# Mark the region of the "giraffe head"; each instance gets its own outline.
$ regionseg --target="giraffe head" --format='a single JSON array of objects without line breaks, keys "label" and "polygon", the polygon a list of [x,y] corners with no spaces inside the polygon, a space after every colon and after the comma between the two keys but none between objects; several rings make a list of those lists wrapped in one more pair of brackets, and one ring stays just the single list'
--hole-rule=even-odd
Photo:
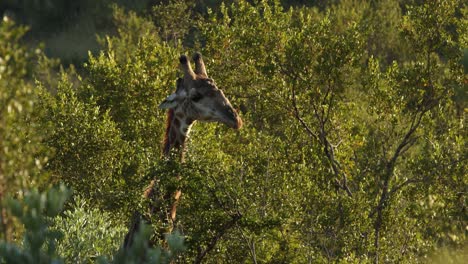
[{"label": "giraffe head", "polygon": [[242,126],[242,120],[223,93],[216,85],[213,79],[208,77],[202,57],[200,53],[196,53],[193,57],[195,64],[195,71],[193,71],[187,56],[183,55],[179,58],[180,62],[180,66],[184,73],[184,77],[177,80],[177,88],[175,92],[167,97],[159,106],[162,109],[173,109],[174,113],[185,119],[188,125],[197,120],[208,122],[219,122],[225,124],[231,128],[238,129]]}]

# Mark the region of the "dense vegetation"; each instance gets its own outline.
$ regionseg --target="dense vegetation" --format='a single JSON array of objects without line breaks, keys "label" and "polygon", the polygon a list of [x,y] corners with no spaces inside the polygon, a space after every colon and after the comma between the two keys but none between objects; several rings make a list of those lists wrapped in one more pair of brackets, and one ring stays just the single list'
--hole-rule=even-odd
[{"label": "dense vegetation", "polygon": [[[39,34],[5,16],[0,23],[0,263],[103,263],[174,262],[241,263],[405,262],[451,261],[461,263],[468,260],[467,159],[466,121],[468,34],[467,6],[463,0],[419,1],[415,0],[321,1],[302,6],[301,1],[228,1],[225,5],[214,1],[174,1],[162,3],[147,1],[137,8],[120,1],[113,5],[105,0],[94,12],[107,11],[101,22],[102,30],[95,41],[100,45],[84,58],[65,59],[79,64],[72,66],[46,55],[47,47],[30,40]],[[192,130],[185,163],[166,162],[160,155],[166,115],[157,105],[175,88],[179,55],[202,51],[210,75],[239,111],[245,125],[236,132],[220,124],[196,123]],[[149,248],[145,241],[162,224],[158,219],[140,233],[131,249],[120,250],[133,211],[146,205],[141,193],[153,177],[160,179],[159,189],[167,192],[179,188],[184,191],[178,210],[179,228],[156,248]],[[50,6],[40,6],[61,21],[59,1],[49,1]],[[50,23],[38,17],[25,16],[40,25]],[[91,1],[77,1],[89,7]],[[175,180],[174,175],[183,175],[180,181]]]}]

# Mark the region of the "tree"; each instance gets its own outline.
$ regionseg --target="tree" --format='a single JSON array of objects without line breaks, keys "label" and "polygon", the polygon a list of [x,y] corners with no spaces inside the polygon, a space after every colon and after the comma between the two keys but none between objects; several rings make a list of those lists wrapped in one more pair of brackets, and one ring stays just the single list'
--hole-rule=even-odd
[{"label": "tree", "polygon": [[27,27],[16,26],[10,19],[6,18],[0,22],[0,208],[1,230],[0,237],[8,241],[12,239],[12,223],[4,207],[4,200],[6,196],[11,195],[22,197],[28,188],[42,183],[47,177],[42,170],[47,160],[47,149],[39,143],[43,137],[37,132],[39,124],[34,120],[35,108],[37,101],[37,93],[32,82],[33,74],[37,68],[34,63],[41,56],[42,52],[39,48],[35,50],[29,48],[20,41],[27,30]]},{"label": "tree", "polygon": [[[7,102],[0,120],[1,155],[13,150],[10,157],[0,156],[0,177],[9,192],[21,200],[21,191],[30,185],[42,188],[50,183],[42,179],[67,182],[86,204],[92,205],[86,213],[71,202],[57,223],[101,223],[92,217],[97,210],[104,210],[115,230],[121,230],[136,207],[144,208],[141,194],[147,183],[157,175],[162,194],[183,188],[184,194],[178,205],[178,226],[184,240],[175,235],[175,244],[186,247],[184,253],[168,252],[163,259],[181,262],[269,262],[288,263],[327,262],[407,262],[430,261],[437,250],[462,254],[466,248],[466,129],[464,124],[466,73],[463,65],[467,37],[466,7],[462,1],[339,1],[317,7],[293,5],[287,11],[279,0],[261,1],[236,1],[209,10],[201,16],[180,1],[174,1],[169,7],[155,6],[157,17],[140,15],[114,7],[115,35],[100,39],[101,54],[90,55],[80,74],[64,71],[56,78],[34,65],[36,61],[26,49],[14,38],[17,27],[2,31],[11,41],[0,40],[4,51],[21,59],[0,61],[0,69],[18,69],[0,77],[0,100]],[[177,165],[160,159],[160,143],[164,128],[165,113],[156,108],[174,86],[177,75],[176,64],[180,53],[191,53],[194,46],[203,53],[211,75],[241,114],[245,125],[238,133],[213,124],[196,123],[190,137],[197,142],[188,148],[185,163]],[[136,255],[145,256],[145,260],[164,255],[163,251],[149,251],[146,243],[139,243],[129,252],[118,251],[115,261],[133,261]],[[64,236],[78,240],[100,235],[95,228],[77,227]],[[97,248],[88,244],[81,250],[70,250],[65,256],[89,261]],[[195,23],[169,24],[180,11]],[[105,246],[107,259],[116,246],[117,234]],[[147,236],[160,229],[156,220],[141,236]],[[38,86],[31,85],[31,76],[38,76]],[[27,185],[24,179],[36,179]],[[177,182],[173,175],[183,176]],[[66,239],[62,246],[72,243]]]}]

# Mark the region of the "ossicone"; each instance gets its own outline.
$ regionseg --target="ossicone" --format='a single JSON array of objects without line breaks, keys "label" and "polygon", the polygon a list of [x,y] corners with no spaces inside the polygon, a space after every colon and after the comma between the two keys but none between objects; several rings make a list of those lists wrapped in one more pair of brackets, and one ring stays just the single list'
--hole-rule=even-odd
[{"label": "ossicone", "polygon": [[182,64],[186,64],[188,63],[188,59],[186,55],[184,54],[182,54],[179,58],[180,63]]},{"label": "ossicone", "polygon": [[192,69],[189,61],[186,55],[184,54],[179,57],[180,65],[181,68],[184,73],[184,81],[186,84],[190,84],[194,79],[195,81],[196,76]]},{"label": "ossicone", "polygon": [[195,73],[205,78],[209,77],[207,75],[207,74],[205,65],[203,61],[201,53],[197,52],[193,55],[193,59],[195,63]]}]

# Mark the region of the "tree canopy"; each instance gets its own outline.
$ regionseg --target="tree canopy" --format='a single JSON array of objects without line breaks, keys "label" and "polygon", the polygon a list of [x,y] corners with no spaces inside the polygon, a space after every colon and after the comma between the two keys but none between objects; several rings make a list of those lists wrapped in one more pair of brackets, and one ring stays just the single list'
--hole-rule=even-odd
[{"label": "tree canopy", "polygon": [[[35,8],[54,15],[55,21],[63,21],[65,14],[75,14],[69,22],[87,10],[89,15],[75,24],[79,28],[82,22],[91,23],[99,29],[87,53],[71,57],[56,50],[76,51],[77,41],[37,43],[43,35],[35,30],[52,22],[38,13],[25,19],[24,9],[15,16],[5,14],[0,24],[0,263],[147,263],[192,262],[201,263],[441,262],[448,260],[458,264],[468,260],[467,161],[466,118],[468,42],[467,6],[464,1],[366,0],[316,1],[306,4],[301,1],[169,1],[146,1],[141,5],[131,5],[124,1],[104,1],[99,5],[79,0],[75,6],[61,5],[59,1],[35,1],[29,12]],[[191,131],[184,164],[167,161],[160,156],[167,114],[157,106],[175,89],[175,81],[181,74],[177,68],[179,54],[203,53],[209,75],[225,93],[244,121],[243,129],[234,131],[220,124],[196,122]],[[142,193],[154,176],[159,179],[158,189],[166,193],[178,189],[184,192],[178,207],[178,230],[158,240],[156,232],[163,223],[155,214],[151,225],[142,229],[131,249],[125,251],[121,246],[133,212],[146,206]],[[152,249],[144,242],[150,236],[160,245]],[[1,8],[15,11],[18,4],[8,1]]]}]

